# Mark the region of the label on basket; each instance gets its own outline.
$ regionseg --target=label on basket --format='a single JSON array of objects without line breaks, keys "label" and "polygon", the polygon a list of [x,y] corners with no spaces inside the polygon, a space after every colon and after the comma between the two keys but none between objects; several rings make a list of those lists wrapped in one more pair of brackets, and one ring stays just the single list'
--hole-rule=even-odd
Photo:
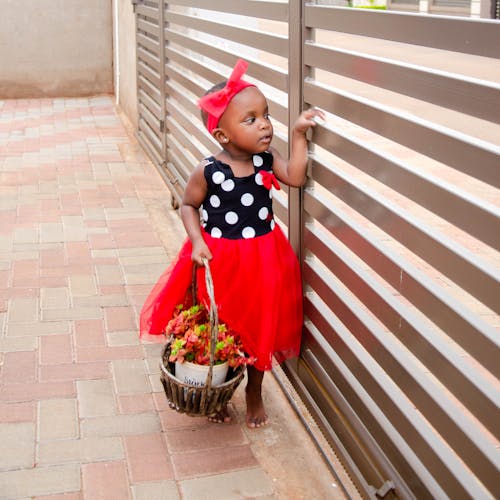
[{"label": "label on basket", "polygon": [[[175,375],[178,379],[187,384],[197,387],[203,387],[205,384],[209,367],[204,365],[200,365],[189,362],[180,363],[176,361]],[[213,366],[212,385],[216,386],[224,383],[228,369],[228,362],[222,364]]]}]

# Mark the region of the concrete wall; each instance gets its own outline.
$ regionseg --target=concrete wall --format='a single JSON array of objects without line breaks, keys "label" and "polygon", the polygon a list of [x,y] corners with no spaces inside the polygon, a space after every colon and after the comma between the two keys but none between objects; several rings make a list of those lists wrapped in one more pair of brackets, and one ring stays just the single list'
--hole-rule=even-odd
[{"label": "concrete wall", "polygon": [[137,112],[136,54],[135,17],[132,4],[130,0],[113,0],[114,33],[115,61],[115,82],[116,100],[119,107],[125,114],[135,128],[137,128],[138,117]]},{"label": "concrete wall", "polygon": [[38,97],[43,96],[79,96],[113,92],[112,0],[2,0],[0,16],[0,98]]}]

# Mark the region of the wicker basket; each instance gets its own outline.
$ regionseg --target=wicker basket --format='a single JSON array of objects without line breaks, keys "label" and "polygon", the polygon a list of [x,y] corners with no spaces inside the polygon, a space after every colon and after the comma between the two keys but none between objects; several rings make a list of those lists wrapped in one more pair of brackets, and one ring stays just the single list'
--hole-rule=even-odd
[{"label": "wicker basket", "polygon": [[[240,366],[235,370],[230,368],[226,382],[217,386],[212,386],[212,376],[218,329],[218,318],[212,280],[208,261],[204,259],[206,286],[210,302],[210,319],[211,339],[210,364],[205,385],[200,387],[184,383],[174,376],[175,364],[168,361],[171,351],[172,337],[167,343],[162,352],[162,359],[160,363],[161,373],[160,377],[170,408],[174,409],[179,412],[194,416],[208,416],[220,411],[228,403],[244,376],[244,367]],[[195,281],[193,277],[193,289],[195,289]],[[193,303],[196,295],[193,291]]]}]

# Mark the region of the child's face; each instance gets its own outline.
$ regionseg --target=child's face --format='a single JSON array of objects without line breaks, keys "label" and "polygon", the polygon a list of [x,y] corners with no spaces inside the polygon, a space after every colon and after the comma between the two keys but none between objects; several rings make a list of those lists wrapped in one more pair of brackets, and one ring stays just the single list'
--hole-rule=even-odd
[{"label": "child's face", "polygon": [[266,99],[260,90],[255,87],[247,87],[237,94],[231,101],[227,107],[219,122],[218,127],[223,130],[225,136],[228,140],[226,144],[229,147],[233,147],[251,154],[265,151],[269,148],[273,135],[273,128],[268,113],[268,105]]}]

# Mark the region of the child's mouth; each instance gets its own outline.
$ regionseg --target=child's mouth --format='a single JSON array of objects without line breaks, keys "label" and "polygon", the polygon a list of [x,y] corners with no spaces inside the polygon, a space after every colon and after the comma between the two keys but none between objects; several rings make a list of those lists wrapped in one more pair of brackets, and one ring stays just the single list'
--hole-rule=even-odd
[{"label": "child's mouth", "polygon": [[270,143],[272,139],[272,136],[268,135],[263,137],[259,140],[261,141],[259,142]]}]

